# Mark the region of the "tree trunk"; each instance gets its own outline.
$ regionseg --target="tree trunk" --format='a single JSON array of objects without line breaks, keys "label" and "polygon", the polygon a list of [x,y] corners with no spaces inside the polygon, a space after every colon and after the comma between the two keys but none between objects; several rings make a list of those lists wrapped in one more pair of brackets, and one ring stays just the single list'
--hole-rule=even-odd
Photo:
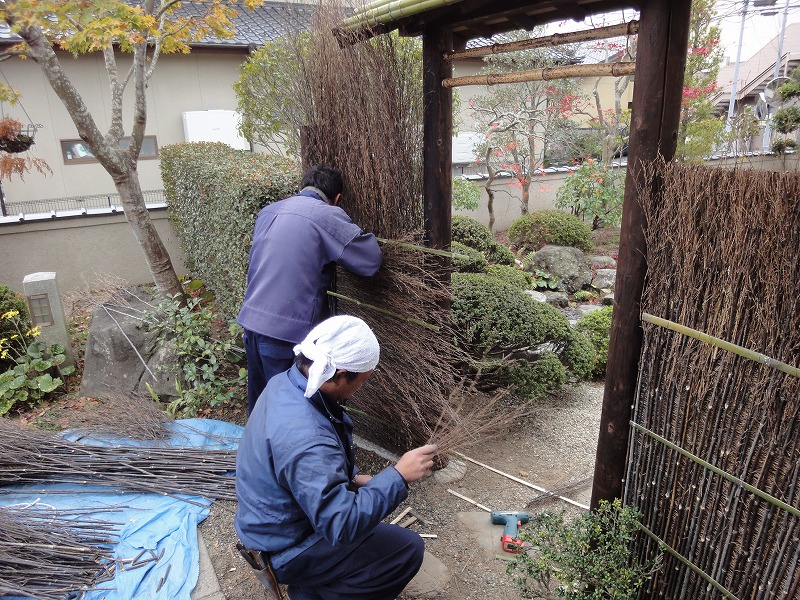
[{"label": "tree trunk", "polygon": [[525,215],[529,213],[529,206],[530,184],[530,179],[526,182],[522,182],[522,192],[521,207],[520,205],[522,215]]},{"label": "tree trunk", "polygon": [[114,178],[115,187],[120,195],[126,218],[136,238],[142,249],[150,271],[159,293],[168,296],[180,295],[183,301],[183,291],[167,251],[150,217],[149,212],[146,207],[136,169],[127,169],[123,175]]},{"label": "tree trunk", "polygon": [[488,145],[485,156],[485,162],[487,169],[488,178],[485,187],[487,195],[487,209],[489,217],[489,222],[488,226],[491,233],[493,233],[493,228],[495,223],[494,206],[494,192],[491,188],[495,178],[495,171],[490,162],[492,147]]}]

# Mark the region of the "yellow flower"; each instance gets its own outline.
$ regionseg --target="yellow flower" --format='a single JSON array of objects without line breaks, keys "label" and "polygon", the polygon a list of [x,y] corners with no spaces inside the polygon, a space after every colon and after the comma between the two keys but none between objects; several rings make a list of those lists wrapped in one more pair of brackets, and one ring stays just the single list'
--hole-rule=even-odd
[{"label": "yellow flower", "polygon": [[34,337],[32,338],[38,337],[41,333],[41,326],[34,326],[36,327],[32,327],[29,331],[27,331],[25,335],[28,337]]},{"label": "yellow flower", "polygon": [[17,310],[12,309],[1,315],[1,318],[6,319],[10,319],[19,315],[19,311]]},{"label": "yellow flower", "polygon": [[3,349],[1,353],[0,351],[0,359],[5,359],[8,357],[9,353],[10,352],[6,349]]}]

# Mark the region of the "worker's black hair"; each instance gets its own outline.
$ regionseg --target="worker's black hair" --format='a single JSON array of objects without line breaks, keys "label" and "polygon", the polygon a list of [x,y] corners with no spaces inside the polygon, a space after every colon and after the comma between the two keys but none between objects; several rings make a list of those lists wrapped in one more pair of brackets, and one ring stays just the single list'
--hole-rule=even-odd
[{"label": "worker's black hair", "polygon": [[[295,358],[294,363],[297,367],[304,375],[308,376],[308,370],[313,362],[300,352]],[[346,371],[342,374],[348,382],[352,381],[360,374],[354,372]]]},{"label": "worker's black hair", "polygon": [[341,194],[343,189],[343,180],[340,171],[332,167],[325,165],[315,165],[308,170],[303,176],[300,187],[302,189],[309,186],[315,187],[322,191],[327,196],[330,203],[334,201],[337,195]]}]

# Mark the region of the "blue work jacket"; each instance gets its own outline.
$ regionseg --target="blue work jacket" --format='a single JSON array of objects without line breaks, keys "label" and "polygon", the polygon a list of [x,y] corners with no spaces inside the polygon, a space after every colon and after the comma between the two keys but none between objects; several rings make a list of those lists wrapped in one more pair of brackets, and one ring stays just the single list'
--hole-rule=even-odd
[{"label": "blue work jacket", "polygon": [[387,467],[355,492],[351,490],[350,482],[357,472],[353,458],[352,421],[336,402],[327,401],[319,391],[311,398],[303,397],[307,381],[295,365],[290,370],[271,379],[249,418],[241,439],[237,455],[236,488],[238,504],[235,525],[240,541],[249,548],[268,552],[274,568],[279,568],[323,537],[331,545],[350,544],[369,533],[407,497],[407,484],[395,467]]},{"label": "blue work jacket", "polygon": [[329,316],[327,292],[334,278],[336,264],[358,275],[369,276],[376,274],[382,262],[382,254],[375,236],[360,229],[342,208],[328,204],[312,191],[306,190],[297,195],[266,206],[257,216],[249,262],[246,294],[237,320],[242,327],[256,333],[293,343],[301,342],[313,326]]}]

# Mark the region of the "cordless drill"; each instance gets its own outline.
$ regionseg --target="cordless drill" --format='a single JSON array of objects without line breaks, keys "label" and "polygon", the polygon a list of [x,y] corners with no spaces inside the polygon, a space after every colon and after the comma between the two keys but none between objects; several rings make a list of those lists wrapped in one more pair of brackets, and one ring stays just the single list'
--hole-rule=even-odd
[{"label": "cordless drill", "polygon": [[527,512],[515,512],[491,511],[491,520],[492,524],[502,524],[505,526],[501,540],[501,544],[503,551],[511,553],[518,553],[522,551],[523,547],[523,542],[518,536],[518,527],[527,522],[531,519]]}]

